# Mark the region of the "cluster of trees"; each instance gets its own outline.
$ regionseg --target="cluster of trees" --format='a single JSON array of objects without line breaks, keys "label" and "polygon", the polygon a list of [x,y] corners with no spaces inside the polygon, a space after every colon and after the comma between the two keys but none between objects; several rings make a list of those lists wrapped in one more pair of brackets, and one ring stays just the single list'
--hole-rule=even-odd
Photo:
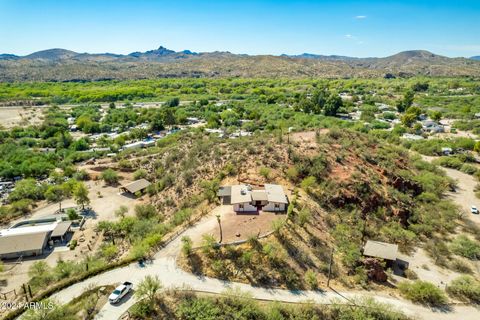
[{"label": "cluster of trees", "polygon": [[0,207],[0,221],[7,221],[16,216],[28,213],[32,210],[34,202],[40,200],[45,199],[51,202],[61,202],[68,198],[73,198],[77,204],[83,208],[90,203],[90,201],[87,188],[83,182],[72,178],[62,183],[56,183],[50,184],[37,182],[35,179],[28,178],[17,182],[14,191],[9,194],[8,198],[9,204]]},{"label": "cluster of trees", "polygon": [[335,116],[339,110],[343,105],[342,99],[338,95],[336,92],[330,92],[324,89],[317,89],[310,96],[306,96],[302,97],[300,101],[294,106],[297,111],[302,111],[308,114],[322,114],[328,116]]}]

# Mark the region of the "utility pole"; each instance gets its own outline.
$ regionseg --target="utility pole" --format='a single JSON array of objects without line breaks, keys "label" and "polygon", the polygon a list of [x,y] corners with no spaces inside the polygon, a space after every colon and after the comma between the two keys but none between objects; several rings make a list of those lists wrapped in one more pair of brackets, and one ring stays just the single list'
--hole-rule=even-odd
[{"label": "utility pole", "polygon": [[222,243],[223,237],[223,233],[221,223],[220,215],[218,215],[220,214],[216,215],[217,221],[219,225],[220,233],[220,238],[219,243]]},{"label": "utility pole", "polygon": [[333,247],[331,253],[330,258],[328,274],[327,287],[330,287],[330,283],[332,267],[333,259],[334,248]]}]

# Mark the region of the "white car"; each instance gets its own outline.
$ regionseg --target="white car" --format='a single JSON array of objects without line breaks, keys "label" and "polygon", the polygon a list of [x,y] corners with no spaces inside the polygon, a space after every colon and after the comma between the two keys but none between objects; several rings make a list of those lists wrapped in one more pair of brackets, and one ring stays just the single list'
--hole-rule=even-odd
[{"label": "white car", "polygon": [[472,205],[471,208],[471,213],[474,214],[479,214],[479,211],[476,206]]},{"label": "white car", "polygon": [[108,299],[111,304],[115,304],[119,302],[122,298],[130,292],[133,287],[133,284],[129,282],[124,282],[124,283],[117,287],[110,295]]}]

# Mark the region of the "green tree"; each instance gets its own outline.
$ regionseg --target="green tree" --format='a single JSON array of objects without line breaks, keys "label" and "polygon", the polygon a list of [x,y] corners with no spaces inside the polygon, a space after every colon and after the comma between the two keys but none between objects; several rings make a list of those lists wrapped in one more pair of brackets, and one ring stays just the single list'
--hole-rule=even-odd
[{"label": "green tree", "polygon": [[416,121],[417,120],[417,116],[415,114],[411,113],[405,113],[401,118],[401,122],[407,127],[411,127]]},{"label": "green tree", "polygon": [[215,202],[217,198],[217,194],[219,187],[219,181],[216,179],[212,179],[214,180],[208,181],[206,180],[202,181],[201,186],[203,188],[203,192],[205,199],[207,199],[209,203],[211,203]]},{"label": "green tree", "polygon": [[433,111],[430,115],[431,119],[437,122],[441,120],[442,118],[442,112],[438,111]]},{"label": "green tree", "polygon": [[159,291],[163,288],[162,284],[158,276],[147,275],[138,285],[135,292],[135,296],[140,300],[144,300],[147,304],[152,305],[155,301]]},{"label": "green tree", "polygon": [[42,186],[38,185],[35,179],[29,179],[24,179],[16,183],[15,188],[9,195],[9,200],[14,201],[23,199],[27,199],[38,200],[42,199],[44,195],[43,193]]},{"label": "green tree", "polygon": [[164,124],[168,126],[171,126],[176,124],[176,119],[172,110],[170,109],[164,109],[163,111],[162,118]]},{"label": "green tree", "polygon": [[88,190],[84,183],[80,182],[75,185],[75,186],[73,190],[73,196],[75,201],[77,205],[81,206],[83,211],[85,209],[85,205],[89,205],[90,201],[88,194]]},{"label": "green tree", "polygon": [[323,113],[327,116],[336,116],[337,113],[339,109],[343,106],[343,102],[341,98],[336,94],[331,94],[327,100],[324,107]]},{"label": "green tree", "polygon": [[192,247],[193,243],[191,238],[187,236],[183,236],[181,239],[182,243],[182,251],[185,256],[190,256],[190,255],[192,252]]},{"label": "green tree", "polygon": [[175,107],[179,106],[180,102],[180,99],[177,97],[173,97],[175,98],[172,98],[166,101],[164,105],[167,107]]},{"label": "green tree", "polygon": [[50,202],[58,202],[62,201],[65,197],[64,188],[61,187],[63,186],[55,185],[50,185],[44,194],[47,201],[48,200]]},{"label": "green tree", "polygon": [[409,91],[406,91],[402,100],[398,102],[397,103],[397,108],[398,112],[405,112],[408,108],[412,106],[414,98],[414,92],[411,90],[407,90]]}]

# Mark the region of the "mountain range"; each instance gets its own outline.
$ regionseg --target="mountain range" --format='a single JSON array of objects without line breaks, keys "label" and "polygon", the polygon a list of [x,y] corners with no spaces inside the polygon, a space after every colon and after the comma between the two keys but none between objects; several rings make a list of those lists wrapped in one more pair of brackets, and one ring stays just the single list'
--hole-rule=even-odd
[{"label": "mountain range", "polygon": [[21,81],[94,81],[112,79],[135,79],[177,77],[318,77],[329,78],[362,77],[367,78],[387,76],[392,77],[405,77],[417,75],[438,76],[480,76],[480,56],[469,58],[450,58],[422,50],[405,51],[391,56],[380,58],[362,58],[333,55],[321,55],[306,53],[298,55],[250,55],[216,51],[199,53],[186,50],[177,52],[161,46],[158,49],[127,54],[102,53],[98,54],[80,53],[63,49],[51,49],[40,51],[24,56],[9,54],[0,54],[0,82]]}]

